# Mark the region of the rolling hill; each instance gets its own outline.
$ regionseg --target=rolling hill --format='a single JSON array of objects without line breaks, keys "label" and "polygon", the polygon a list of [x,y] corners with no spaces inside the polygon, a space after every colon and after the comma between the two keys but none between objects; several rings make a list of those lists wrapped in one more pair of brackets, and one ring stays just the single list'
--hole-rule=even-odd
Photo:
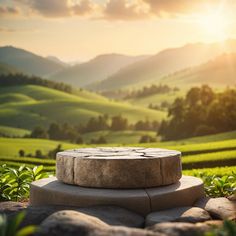
[{"label": "rolling hill", "polygon": [[164,50],[157,54],[144,60],[134,63],[122,69],[108,78],[100,82],[92,84],[88,86],[91,89],[98,91],[106,91],[113,90],[135,86],[138,84],[145,85],[150,82],[157,82],[164,76],[179,70],[190,67],[198,65],[206,62],[220,55],[225,52],[236,52],[236,40],[228,40],[223,43],[219,43],[205,44],[201,43],[193,44],[189,44],[183,47]]},{"label": "rolling hill", "polygon": [[48,59],[37,55],[25,50],[17,48],[10,46],[6,46],[4,47],[0,47],[0,63],[3,63],[12,66],[26,74],[40,76],[45,76],[56,72],[63,69],[64,67],[62,64]]},{"label": "rolling hill", "polygon": [[190,86],[204,84],[209,84],[212,86],[232,86],[236,85],[236,53],[232,53],[228,54],[223,54],[210,61],[199,66],[194,67],[177,72],[162,79],[161,82],[167,84],[176,84],[184,86]]},{"label": "rolling hill", "polygon": [[54,121],[63,123],[67,122],[73,124],[79,124],[87,122],[89,118],[103,114],[107,114],[111,116],[120,114],[128,118],[129,122],[133,123],[133,122],[147,118],[151,120],[160,120],[166,116],[165,112],[161,112],[135,106],[129,104],[112,101],[98,95],[82,90],[76,92],[76,94],[71,94],[41,86],[35,85],[22,85],[18,86],[0,87],[0,125],[24,129],[32,129],[36,126],[41,125],[46,127]]},{"label": "rolling hill", "polygon": [[53,80],[57,82],[62,82],[78,87],[85,87],[89,84],[105,79],[109,76],[120,70],[122,68],[128,65],[144,59],[148,56],[138,56],[134,57],[117,54],[107,54],[98,56],[91,60],[87,62],[77,65],[71,67],[63,70],[51,76],[49,79]]},{"label": "rolling hill", "polygon": [[25,135],[29,135],[31,131],[23,129],[15,128],[4,126],[0,126],[0,137],[24,137]]}]

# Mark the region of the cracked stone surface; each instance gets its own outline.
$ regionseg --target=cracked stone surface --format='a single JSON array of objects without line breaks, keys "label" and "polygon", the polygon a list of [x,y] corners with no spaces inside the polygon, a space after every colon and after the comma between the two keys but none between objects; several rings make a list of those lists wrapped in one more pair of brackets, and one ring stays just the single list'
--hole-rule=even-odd
[{"label": "cracked stone surface", "polygon": [[148,188],[172,184],[178,182],[182,175],[181,158],[181,152],[156,148],[143,148],[139,147],[135,148],[129,147],[101,147],[99,148],[89,148],[75,149],[57,153],[56,168],[56,175],[58,180],[68,184],[77,185],[85,187],[108,188],[116,188],[120,189],[125,188]]}]

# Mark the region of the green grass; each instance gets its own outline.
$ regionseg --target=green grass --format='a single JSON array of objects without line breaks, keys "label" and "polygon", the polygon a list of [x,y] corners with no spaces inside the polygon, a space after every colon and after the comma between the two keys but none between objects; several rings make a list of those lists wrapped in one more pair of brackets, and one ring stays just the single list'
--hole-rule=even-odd
[{"label": "green grass", "polygon": [[46,140],[40,139],[31,139],[11,138],[0,138],[0,156],[4,156],[17,157],[20,149],[23,149],[27,155],[28,154],[30,153],[34,154],[36,150],[41,150],[43,154],[47,153],[51,150],[55,149],[58,144],[62,144],[62,148],[65,149],[70,149],[75,147],[79,145],[76,145],[63,142]]},{"label": "green grass", "polygon": [[231,166],[229,167],[223,167],[207,168],[197,169],[187,170],[183,170],[183,174],[185,175],[198,176],[202,174],[209,176],[214,175],[221,177],[227,175],[228,175],[234,172],[235,174],[236,172],[236,166]]},{"label": "green grass", "polygon": [[118,115],[122,115],[128,118],[129,122],[133,123],[141,119],[160,120],[166,116],[165,112],[151,110],[137,106],[131,105],[129,103],[112,101],[95,94],[82,90],[76,91],[76,94],[70,94],[60,91],[44,87],[32,85],[22,85],[24,86],[0,87],[0,93],[3,98],[3,102],[0,103],[0,125],[26,129],[32,129],[37,125],[41,125],[46,127],[51,123],[56,121],[59,122],[67,122],[73,124],[79,124],[87,122],[89,118],[103,114],[107,114],[111,116]]},{"label": "green grass", "polygon": [[210,153],[199,154],[193,155],[189,155],[183,156],[182,160],[182,164],[184,169],[202,168],[209,167],[232,166],[236,166],[236,150],[232,150],[234,151],[222,151]]},{"label": "green grass", "polygon": [[[223,166],[236,166],[236,139],[228,139],[226,137],[233,138],[236,132],[232,132],[216,135],[215,140],[219,140],[220,136],[221,137],[227,140],[222,141],[211,141],[214,140],[212,135],[203,137],[175,142],[162,142],[143,144],[131,144],[132,141],[136,142],[142,134],[146,134],[146,132],[131,131],[119,132],[102,131],[100,132],[88,133],[83,137],[88,143],[92,138],[96,138],[103,135],[111,144],[101,145],[99,146],[132,146],[155,147],[179,150],[181,151],[183,155],[182,160],[184,169],[190,169]],[[51,150],[55,149],[58,144],[62,144],[62,149],[69,149],[85,147],[94,147],[100,145],[80,145],[63,142],[38,139],[7,138],[6,138],[0,138],[0,162],[18,162],[32,164],[32,161],[34,164],[41,163],[41,159],[19,159],[19,154],[18,153],[20,149],[24,150],[26,154],[34,154],[36,150],[41,150],[44,155],[48,153]],[[149,135],[155,135],[155,133],[149,132]],[[45,163],[47,166],[53,163]],[[47,160],[42,160],[42,162],[47,162]],[[203,143],[199,142],[203,139]],[[197,142],[194,144],[194,140]]]},{"label": "green grass", "polygon": [[201,154],[191,155],[187,155],[183,157],[182,162],[185,163],[189,163],[204,162],[209,161],[207,162],[217,161],[215,160],[221,161],[233,159],[235,159],[235,165],[236,163],[236,150],[232,150],[234,151],[229,151],[217,152]]},{"label": "green grass", "polygon": [[170,104],[172,104],[174,100],[178,97],[182,97],[185,95],[186,91],[182,90],[180,91],[167,93],[165,94],[156,94],[148,96],[137,98],[129,99],[128,101],[133,104],[138,104],[141,106],[147,107],[151,104],[160,106],[162,102],[167,102]]},{"label": "green grass", "polygon": [[[23,165],[28,166],[26,167],[34,168],[35,166],[39,166],[39,165],[23,163],[19,162],[11,161],[1,161],[0,159],[0,165],[7,164],[5,165],[13,167],[18,168]],[[44,171],[49,172],[55,172],[55,165],[51,166],[44,166]]]},{"label": "green grass", "polygon": [[[236,131],[231,131],[233,132],[229,132],[213,135],[205,136],[192,138],[176,141],[172,141],[155,143],[145,144],[145,146],[150,147],[158,147],[162,148],[175,149],[180,151],[185,155],[206,153],[220,151],[232,150],[236,150]],[[136,144],[139,146],[144,146],[141,144]]]},{"label": "green grass", "polygon": [[5,126],[0,126],[0,136],[15,137],[22,137],[26,135],[30,134],[30,131],[25,129],[14,128]]},{"label": "green grass", "polygon": [[55,160],[49,159],[36,158],[28,157],[0,157],[1,161],[12,162],[25,163],[39,165],[41,164],[47,166],[51,166],[55,165]]}]

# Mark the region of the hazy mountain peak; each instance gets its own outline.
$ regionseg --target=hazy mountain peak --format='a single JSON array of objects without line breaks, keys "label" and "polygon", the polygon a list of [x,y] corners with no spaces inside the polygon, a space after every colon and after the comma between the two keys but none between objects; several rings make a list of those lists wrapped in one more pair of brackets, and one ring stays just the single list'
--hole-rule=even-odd
[{"label": "hazy mountain peak", "polygon": [[0,47],[0,62],[3,63],[7,64],[16,68],[27,74],[32,74],[38,76],[45,76],[60,70],[64,68],[60,63],[56,62],[35,54],[26,50],[18,48],[11,46],[3,46],[5,47]]}]

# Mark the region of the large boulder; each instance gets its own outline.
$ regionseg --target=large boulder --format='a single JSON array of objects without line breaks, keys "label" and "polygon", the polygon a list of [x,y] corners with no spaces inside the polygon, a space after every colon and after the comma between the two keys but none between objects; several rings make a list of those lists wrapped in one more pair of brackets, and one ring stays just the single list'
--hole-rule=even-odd
[{"label": "large boulder", "polygon": [[154,212],[150,213],[146,218],[146,226],[150,226],[156,224],[156,223],[169,222],[185,222],[194,223],[206,221],[211,220],[211,218],[208,212],[203,209],[195,207],[178,207],[180,208],[175,208],[167,210]]},{"label": "large boulder", "polygon": [[223,226],[221,221],[207,221],[207,222],[192,224],[194,223],[178,222],[167,222],[156,224],[152,226],[147,228],[147,229],[152,231],[158,234],[158,233],[170,236],[197,236],[202,235],[207,232],[211,230],[214,228]]},{"label": "large boulder", "polygon": [[[72,236],[76,235],[85,236],[102,236],[106,235],[123,236],[151,236],[158,235],[150,231],[146,230],[127,228],[129,227],[110,226],[102,221],[95,217],[84,214],[76,211],[67,210],[65,211],[60,211],[53,214],[47,218],[43,221],[37,234],[35,235],[42,236],[49,236],[47,235],[54,236]],[[160,236],[165,236],[162,234],[158,234]]]},{"label": "large boulder", "polygon": [[138,214],[126,209],[120,207],[112,206],[91,206],[93,207],[80,208],[78,211],[98,218],[104,222],[110,225],[131,227],[142,228],[144,225],[145,220],[144,217]]},{"label": "large boulder", "polygon": [[5,202],[0,202],[0,213],[3,214],[9,215],[9,214],[13,213],[18,212],[27,208],[28,204],[27,202],[22,203],[20,202],[7,201]]},{"label": "large boulder", "polygon": [[[87,215],[93,216],[108,224],[108,225],[121,226],[140,228],[144,226],[144,218],[140,215],[133,212],[120,207],[112,206],[97,206],[81,208],[76,207],[62,206],[56,206],[50,205],[48,206],[30,206],[25,209],[26,215],[21,225],[22,227],[28,225],[39,225],[44,220],[52,214],[59,211],[66,210],[71,210],[83,213]],[[12,213],[7,217],[12,218],[16,215],[18,211]]]},{"label": "large boulder", "polygon": [[195,206],[204,209],[209,212],[210,215],[215,219],[221,219],[236,220],[236,201],[230,201],[229,199],[222,197],[220,198],[202,198],[195,203]]}]

